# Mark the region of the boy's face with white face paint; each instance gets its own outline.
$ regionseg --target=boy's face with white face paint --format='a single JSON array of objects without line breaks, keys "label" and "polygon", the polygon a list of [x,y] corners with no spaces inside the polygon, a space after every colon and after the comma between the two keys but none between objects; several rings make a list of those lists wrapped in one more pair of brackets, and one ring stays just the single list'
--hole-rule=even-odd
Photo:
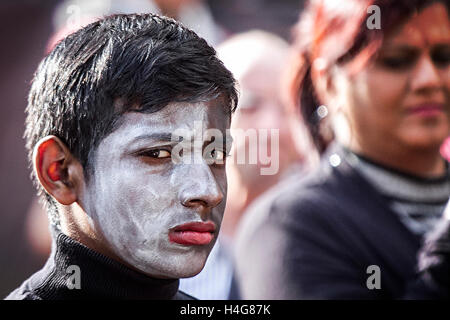
[{"label": "boy's face with white face paint", "polygon": [[[178,143],[171,136],[174,131],[182,129],[201,137],[199,130],[218,129],[224,138],[231,122],[222,98],[207,102],[189,103],[171,103],[158,112],[148,114],[144,113],[130,112],[125,114],[119,127],[100,142],[92,158],[93,170],[82,197],[82,205],[90,218],[93,229],[111,253],[123,263],[148,275],[159,278],[179,278],[192,276],[200,272],[217,237],[224,212],[227,189],[225,167],[225,163],[208,164],[202,157],[205,146],[212,143],[204,136],[202,143],[190,144],[192,152],[182,155],[191,157],[191,162],[180,161],[176,162],[172,160],[171,151]],[[216,141],[212,157],[221,158],[224,154],[225,141]]]}]

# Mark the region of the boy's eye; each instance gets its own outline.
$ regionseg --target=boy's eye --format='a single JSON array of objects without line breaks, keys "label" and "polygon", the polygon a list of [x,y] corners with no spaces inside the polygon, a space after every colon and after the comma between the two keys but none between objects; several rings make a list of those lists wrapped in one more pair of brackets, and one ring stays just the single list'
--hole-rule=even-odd
[{"label": "boy's eye", "polygon": [[141,154],[152,158],[167,158],[171,156],[171,155],[170,151],[162,149],[157,149],[153,150],[150,150],[143,153]]},{"label": "boy's eye", "polygon": [[212,158],[216,159],[214,160],[218,160],[220,161],[224,160],[225,156],[225,154],[222,150],[214,149],[211,153]]},{"label": "boy's eye", "polygon": [[218,149],[214,149],[205,154],[205,159],[215,161],[213,162],[221,163],[227,156],[227,155],[224,150]]}]

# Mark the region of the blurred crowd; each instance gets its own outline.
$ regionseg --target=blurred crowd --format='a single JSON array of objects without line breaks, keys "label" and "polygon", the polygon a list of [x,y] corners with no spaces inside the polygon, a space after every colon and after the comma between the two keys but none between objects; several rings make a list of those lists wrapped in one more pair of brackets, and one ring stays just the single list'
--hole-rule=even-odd
[{"label": "blurred crowd", "polygon": [[[103,16],[118,13],[159,13],[176,19],[192,29],[214,46],[219,57],[238,80],[240,99],[230,127],[234,142],[227,168],[228,186],[227,204],[219,238],[202,272],[195,277],[181,280],[179,289],[200,299],[390,298],[416,297],[406,289],[416,283],[422,244],[440,223],[450,194],[450,175],[447,161],[450,157],[450,143],[446,141],[450,123],[450,28],[448,3],[441,1],[431,4],[419,0],[409,1],[309,1],[308,7],[300,0],[269,1],[265,0],[86,0],[44,1],[22,0],[0,4],[2,44],[0,89],[2,100],[0,122],[2,155],[0,161],[1,188],[0,259],[0,295],[4,296],[43,265],[52,247],[47,217],[35,194],[26,160],[23,136],[27,91],[37,64],[62,37]],[[382,272],[382,292],[366,288],[367,268],[376,264]],[[374,10],[372,29],[366,21],[370,3],[384,4],[379,18]],[[257,154],[255,161],[238,162],[237,154]],[[241,132],[257,132],[256,144]],[[269,174],[262,174],[269,167],[276,169]],[[263,157],[260,148],[270,151]],[[377,18],[383,27],[377,29]]]}]

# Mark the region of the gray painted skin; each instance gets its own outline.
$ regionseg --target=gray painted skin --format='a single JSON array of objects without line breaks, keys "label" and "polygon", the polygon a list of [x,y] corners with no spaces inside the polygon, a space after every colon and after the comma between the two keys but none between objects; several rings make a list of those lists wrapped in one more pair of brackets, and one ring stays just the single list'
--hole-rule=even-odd
[{"label": "gray painted skin", "polygon": [[[174,142],[149,137],[153,135],[170,134],[176,130],[183,129],[189,130],[193,135],[199,134],[199,122],[203,130],[211,129],[220,130],[224,136],[230,124],[230,118],[220,98],[206,102],[190,103],[171,103],[161,110],[150,114],[132,112],[125,114],[120,127],[102,140],[95,152],[93,162],[95,170],[81,197],[81,203],[88,216],[92,228],[101,234],[115,255],[125,264],[141,272],[157,278],[179,278],[192,276],[201,271],[218,235],[223,216],[226,200],[227,188],[225,164],[207,164],[202,158],[202,152],[192,152],[191,157],[196,157],[192,164],[181,162],[175,164],[168,155]],[[212,221],[216,226],[214,239],[208,245],[181,245],[169,241],[168,233],[171,228],[185,223],[197,221]],[[162,148],[157,158],[141,155],[142,150]],[[192,148],[205,148],[205,142]]]}]

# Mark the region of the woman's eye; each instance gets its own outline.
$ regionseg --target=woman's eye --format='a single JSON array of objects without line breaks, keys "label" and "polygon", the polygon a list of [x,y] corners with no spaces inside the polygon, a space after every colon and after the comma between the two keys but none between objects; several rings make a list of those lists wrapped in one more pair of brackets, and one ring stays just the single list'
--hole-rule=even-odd
[{"label": "woman's eye", "polygon": [[410,57],[384,57],[379,60],[379,61],[382,66],[389,69],[396,70],[403,70],[408,68],[414,64],[415,59],[414,59]]},{"label": "woman's eye", "polygon": [[154,150],[150,150],[143,153],[142,155],[147,156],[153,158],[167,158],[171,156],[171,154],[169,151],[162,149],[156,149]]},{"label": "woman's eye", "polygon": [[448,49],[446,50],[437,50],[431,54],[433,62],[439,67],[445,67],[449,65],[450,63],[450,50]]}]

